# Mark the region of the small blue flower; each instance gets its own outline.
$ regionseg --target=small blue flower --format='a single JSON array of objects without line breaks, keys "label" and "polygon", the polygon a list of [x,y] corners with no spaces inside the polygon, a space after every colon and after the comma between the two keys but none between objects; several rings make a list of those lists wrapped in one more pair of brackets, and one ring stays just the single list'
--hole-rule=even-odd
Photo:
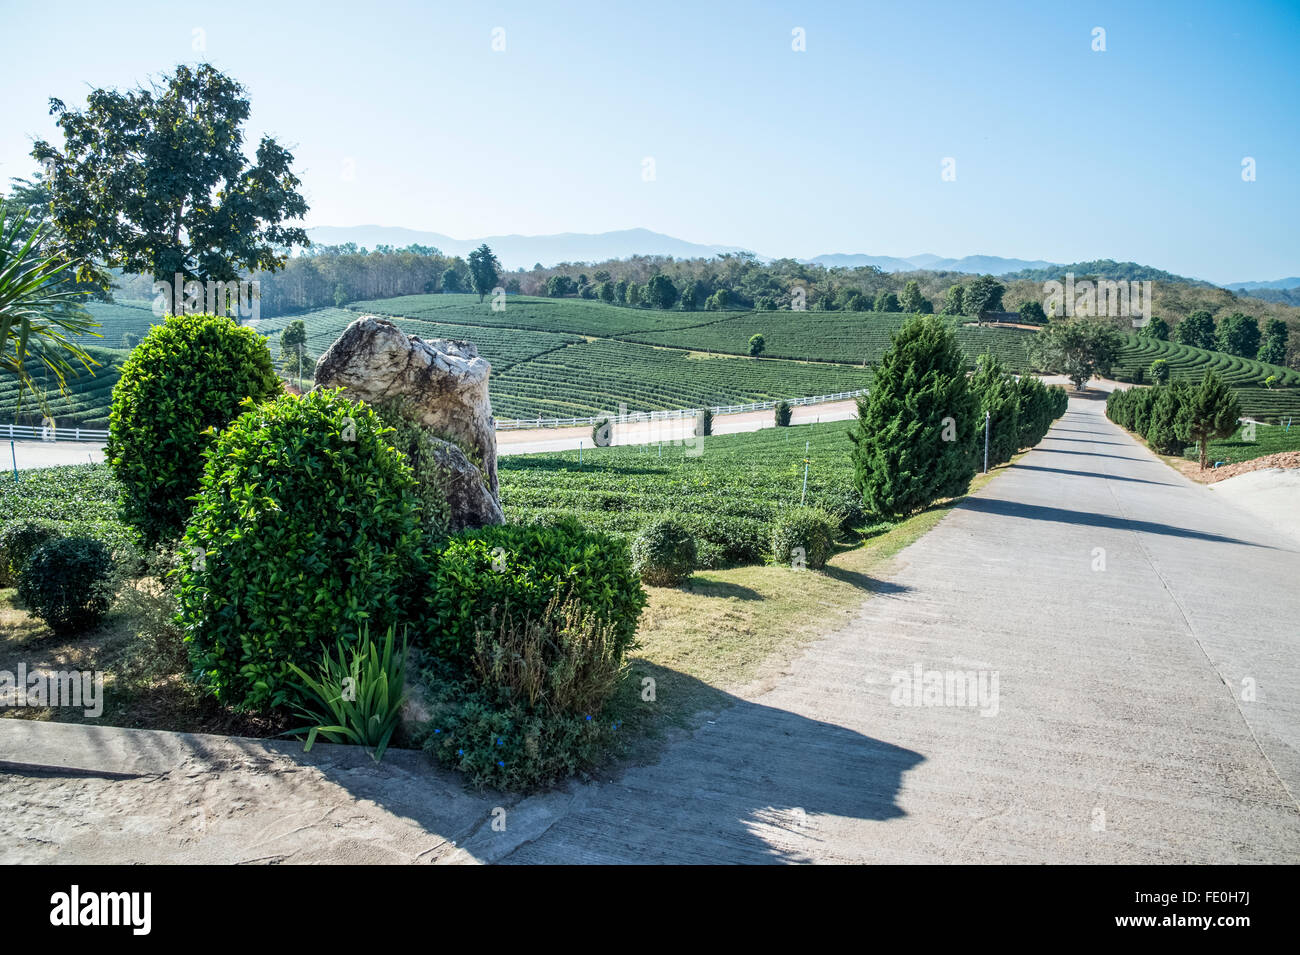
[{"label": "small blue flower", "polygon": [[503,745],[503,740],[499,738],[498,737],[497,744],[499,746]]},{"label": "small blue flower", "polygon": [[586,721],[591,721],[592,719],[591,715],[588,715],[585,717]]},{"label": "small blue flower", "polygon": [[439,729],[435,729],[435,734],[439,734],[442,732],[440,728]]},{"label": "small blue flower", "polygon": [[457,754],[458,756],[462,756],[464,755],[464,751],[463,749],[459,749]]},{"label": "small blue flower", "polygon": [[504,768],[504,764],[505,765],[503,761],[498,761],[498,766],[502,768]]}]

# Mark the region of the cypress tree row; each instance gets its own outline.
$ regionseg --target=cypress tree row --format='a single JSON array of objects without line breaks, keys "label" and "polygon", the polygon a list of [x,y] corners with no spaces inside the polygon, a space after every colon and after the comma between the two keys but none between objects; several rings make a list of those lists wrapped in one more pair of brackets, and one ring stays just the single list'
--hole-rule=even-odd
[{"label": "cypress tree row", "polygon": [[1214,371],[1208,369],[1198,387],[1182,382],[1145,389],[1132,389],[1112,392],[1107,400],[1106,413],[1113,422],[1144,437],[1152,449],[1161,454],[1178,454],[1189,444],[1198,444],[1200,467],[1208,467],[1208,445],[1211,440],[1229,437],[1236,431],[1240,414],[1239,399]]},{"label": "cypress tree row", "polygon": [[954,497],[965,493],[975,472],[977,401],[966,378],[965,362],[952,330],[932,316],[918,316],[902,325],[878,366],[869,394],[858,401],[858,427],[849,435],[853,443],[854,481],[868,510],[886,519],[901,519],[943,497]]}]

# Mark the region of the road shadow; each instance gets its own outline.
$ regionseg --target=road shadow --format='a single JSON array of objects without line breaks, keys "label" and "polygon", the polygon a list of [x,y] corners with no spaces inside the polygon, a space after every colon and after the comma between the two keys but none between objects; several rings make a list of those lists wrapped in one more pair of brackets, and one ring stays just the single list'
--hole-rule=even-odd
[{"label": "road shadow", "polygon": [[694,594],[710,597],[731,597],[747,601],[764,599],[760,593],[748,587],[730,582],[709,580],[693,575],[683,589]]},{"label": "road shadow", "polygon": [[968,497],[958,505],[962,509],[1011,518],[1043,521],[1130,531],[1214,542],[1275,549],[1266,545],[1199,531],[1146,521],[1122,518],[1096,512],[1074,510],[985,497]]},{"label": "road shadow", "polygon": [[822,571],[828,576],[875,595],[895,595],[911,591],[910,587],[874,577],[864,573],[829,564]]},{"label": "road shadow", "polygon": [[1068,449],[1045,448],[1040,445],[1033,450],[1049,454],[1062,454],[1093,457],[1104,457],[1127,461],[1144,461],[1148,459],[1130,456],[1124,456],[1106,453],[1092,452]]},{"label": "road shadow", "polygon": [[741,864],[810,862],[818,852],[817,817],[822,815],[869,821],[887,821],[907,815],[897,801],[904,774],[925,760],[921,753],[836,725],[733,696],[687,676],[637,662],[631,676],[639,684],[645,673],[655,672],[661,695],[683,693],[707,704],[650,757],[615,774],[601,772],[601,782],[568,786],[575,797],[572,808],[543,835],[517,848],[501,861],[512,864],[598,863],[663,864]]},{"label": "road shadow", "polygon": [[1015,464],[1014,469],[1022,470],[1052,473],[1120,481],[1132,483],[1140,483],[1161,486],[1177,486],[1166,482],[1154,481],[1092,471],[1065,469],[1022,464]]},{"label": "road shadow", "polygon": [[1047,435],[1044,440],[1050,440],[1074,443],[1083,443],[1116,446],[1124,446],[1121,443],[1095,440],[1091,439],[1067,438],[1063,438],[1052,435]]}]

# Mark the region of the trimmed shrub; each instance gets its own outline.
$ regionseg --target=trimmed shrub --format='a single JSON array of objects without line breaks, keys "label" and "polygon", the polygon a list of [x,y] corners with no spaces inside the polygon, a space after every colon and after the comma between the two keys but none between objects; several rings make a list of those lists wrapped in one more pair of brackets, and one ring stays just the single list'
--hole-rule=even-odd
[{"label": "trimmed shrub", "polygon": [[729,564],[761,564],[770,550],[771,534],[769,522],[764,520],[725,515],[683,515],[678,519],[690,532],[697,542],[697,559],[701,558],[707,545],[712,559],[719,560],[717,564],[705,564],[701,561],[700,566],[712,568]]},{"label": "trimmed shrub", "polygon": [[829,497],[822,505],[835,522],[840,536],[849,536],[858,528],[863,526],[868,519],[861,497],[854,489],[847,488]]},{"label": "trimmed shrub", "polygon": [[169,317],[151,330],[123,362],[120,378],[113,388],[106,459],[123,488],[122,515],[150,544],[178,536],[188,518],[204,467],[203,454],[215,434],[236,417],[243,399],[263,400],[283,392],[264,337],[228,317],[194,314]]},{"label": "trimmed shrub", "polygon": [[632,542],[631,553],[634,571],[649,585],[665,587],[676,586],[687,580],[696,566],[697,554],[696,542],[688,530],[673,518],[665,518],[650,525]]},{"label": "trimmed shrub", "polygon": [[1167,360],[1158,357],[1151,364],[1149,370],[1149,375],[1152,382],[1157,385],[1164,385],[1169,383],[1171,373],[1171,369]]},{"label": "trimmed shrub", "polygon": [[628,543],[610,535],[588,530],[575,520],[558,518],[550,526],[500,525],[470,530],[453,536],[437,557],[426,590],[430,604],[424,627],[429,648],[441,659],[464,662],[473,650],[475,632],[495,609],[509,608],[517,617],[538,619],[556,596],[577,601],[599,621],[613,626],[616,639],[623,648],[633,645],[638,618],[647,598],[632,567]]},{"label": "trimmed shrub", "polygon": [[28,556],[18,575],[18,598],[37,617],[43,620],[58,635],[70,635],[92,630],[100,624],[111,603],[112,559],[107,547],[95,538],[75,537],[48,540]]},{"label": "trimmed shrub", "polygon": [[792,409],[788,402],[783,400],[778,402],[774,407],[774,413],[775,425],[778,427],[786,427],[790,425],[792,413]]},{"label": "trimmed shrub", "polygon": [[49,521],[33,520],[20,520],[7,525],[0,533],[0,586],[14,586],[25,562],[34,551],[44,544],[64,536],[59,528]]},{"label": "trimmed shrub", "polygon": [[780,515],[774,523],[772,533],[772,552],[774,561],[781,565],[791,565],[797,563],[800,556],[795,549],[802,548],[802,562],[810,569],[821,569],[829,559],[833,547],[835,524],[830,515],[818,508],[795,507]]},{"label": "trimmed shrub", "polygon": [[209,451],[194,513],[184,535],[178,600],[196,679],[221,700],[249,709],[301,702],[304,691],[289,664],[305,668],[338,642],[354,645],[364,624],[381,632],[420,613],[419,585],[424,566],[423,536],[413,474],[402,454],[389,444],[391,432],[370,407],[344,399],[336,390],[318,390],[301,397],[286,396],[246,411],[219,435]]},{"label": "trimmed shrub", "polygon": [[700,413],[697,415],[693,431],[694,437],[710,436],[712,433],[714,414],[712,410],[706,407],[700,410]]}]

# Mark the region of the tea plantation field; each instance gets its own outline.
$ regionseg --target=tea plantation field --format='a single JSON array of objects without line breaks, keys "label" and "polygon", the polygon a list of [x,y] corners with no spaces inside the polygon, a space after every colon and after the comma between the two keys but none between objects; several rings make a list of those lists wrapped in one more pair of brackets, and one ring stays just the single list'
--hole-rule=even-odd
[{"label": "tea plantation field", "polygon": [[633,534],[657,516],[672,513],[695,531],[698,539],[709,542],[708,555],[713,562],[761,563],[769,550],[771,521],[781,510],[799,504],[805,458],[808,462],[808,503],[823,506],[848,525],[860,522],[863,515],[854,500],[848,431],[852,422],[835,422],[704,438],[697,456],[689,443],[586,449],[580,466],[578,452],[506,456],[499,460],[500,495],[508,519],[514,522],[543,522],[571,514],[588,526],[620,534]]},{"label": "tea plantation field", "polygon": [[[34,363],[28,363],[38,381],[44,382],[51,414],[59,427],[107,428],[112,388],[119,378],[121,361],[127,356],[125,351],[85,345],[87,352],[100,364],[88,372],[78,364],[73,364],[79,376],[69,379],[68,395],[59,396],[56,379]],[[15,379],[7,374],[0,377],[0,423],[39,424],[44,416],[29,394],[22,396],[22,415],[17,415],[19,391]]]}]

